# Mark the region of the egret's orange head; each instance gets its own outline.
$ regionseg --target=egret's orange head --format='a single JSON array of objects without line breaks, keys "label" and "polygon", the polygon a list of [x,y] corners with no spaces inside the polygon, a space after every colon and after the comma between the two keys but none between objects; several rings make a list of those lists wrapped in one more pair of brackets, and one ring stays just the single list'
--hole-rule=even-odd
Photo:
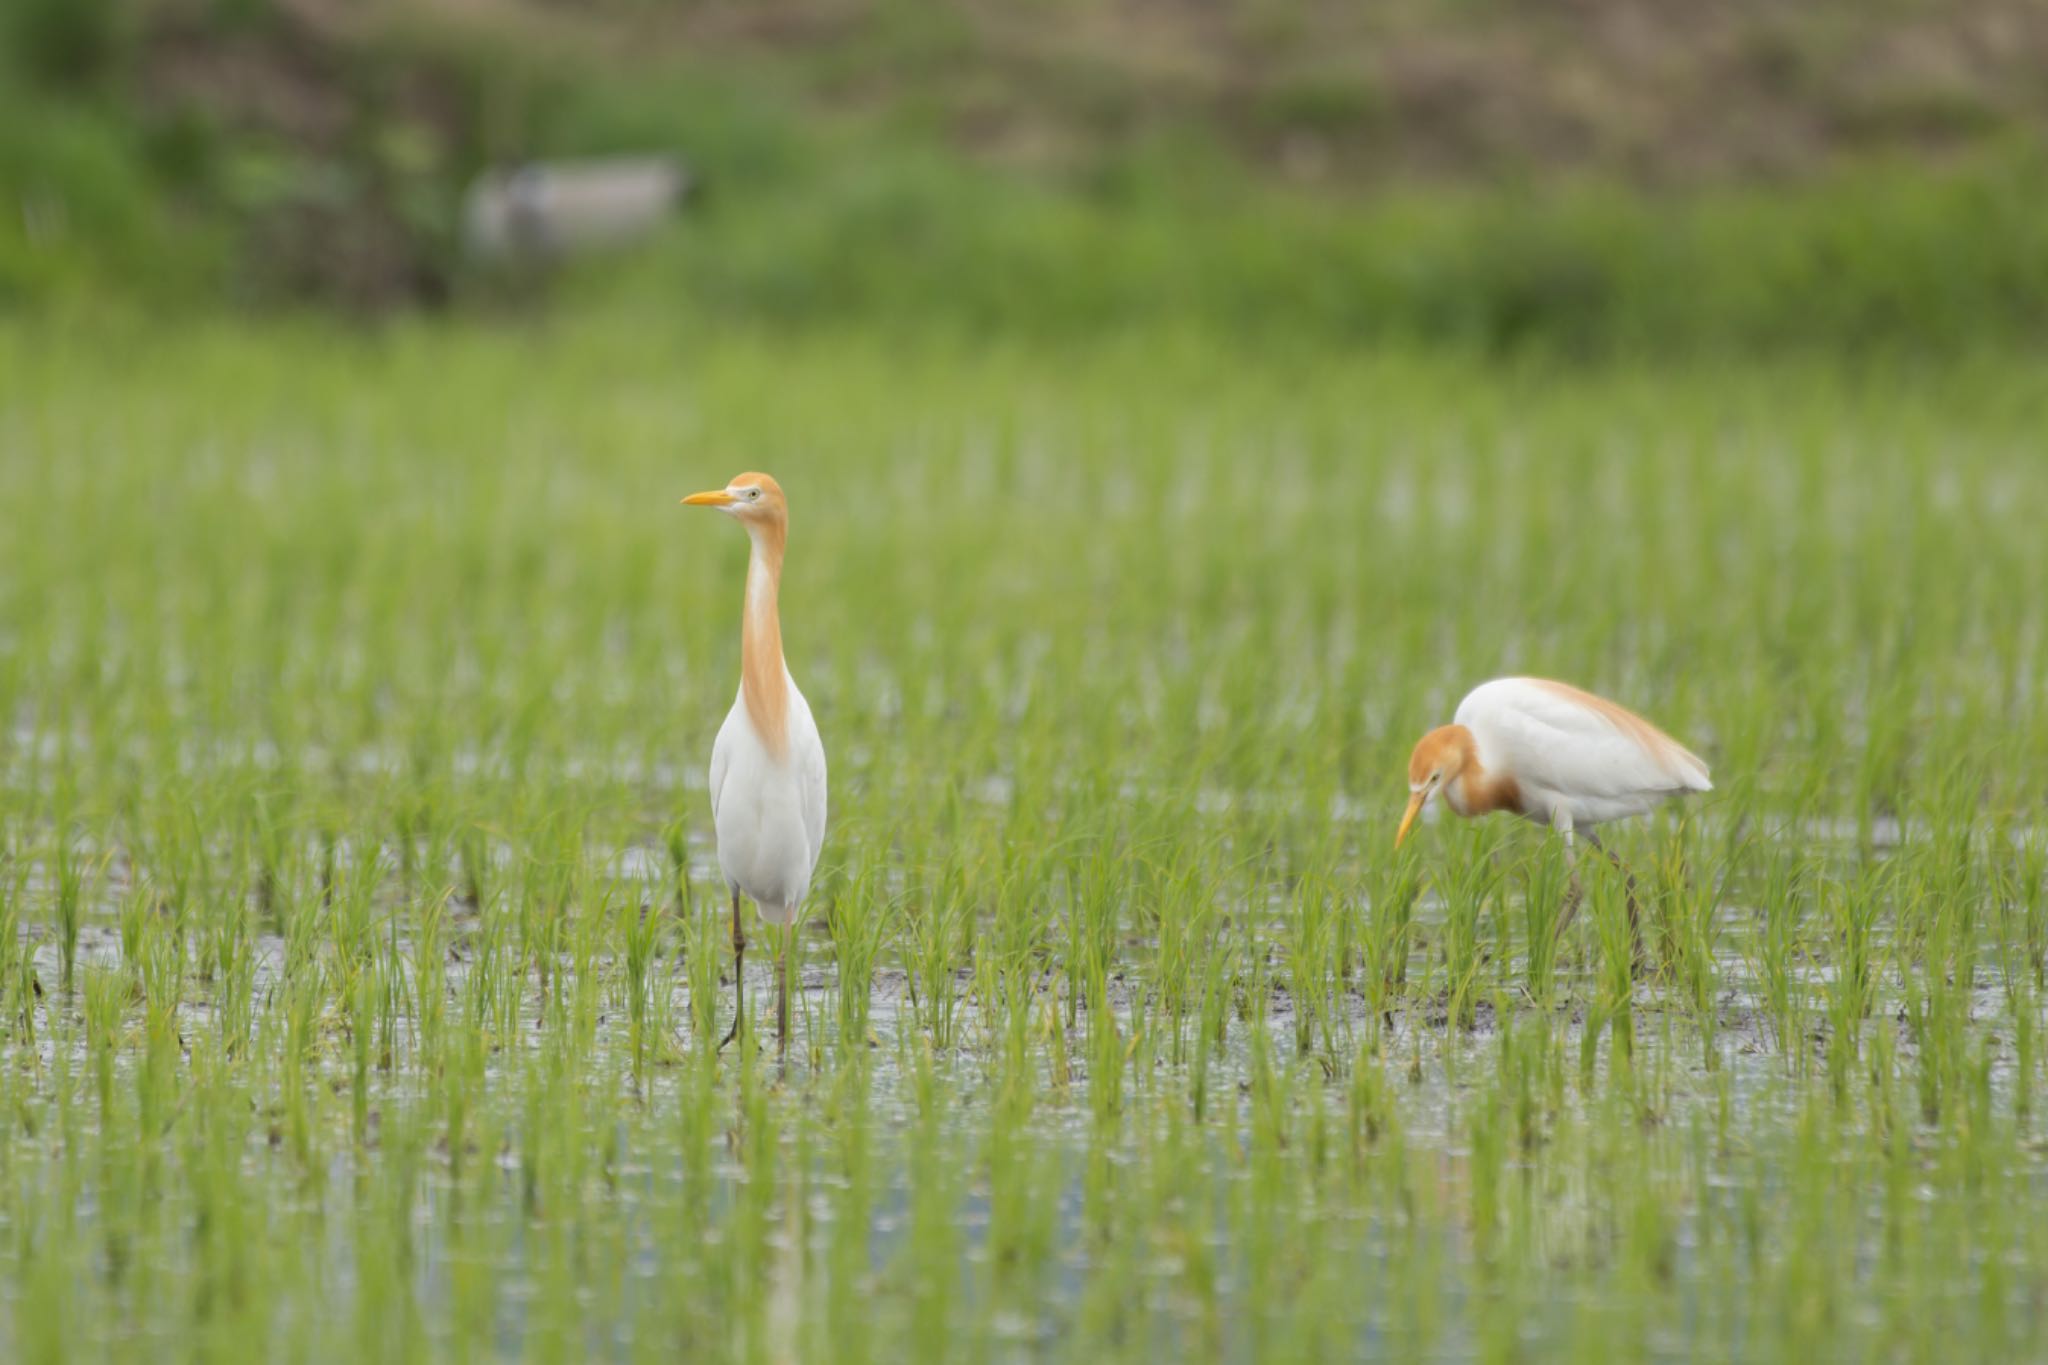
[{"label": "egret's orange head", "polygon": [[1431,730],[1420,739],[1412,752],[1409,767],[1410,798],[1396,834],[1396,848],[1403,841],[1426,802],[1446,785],[1457,779],[1474,760],[1476,748],[1471,732],[1462,725],[1447,725]]},{"label": "egret's orange head", "polygon": [[713,507],[748,525],[779,525],[787,522],[787,504],[783,492],[776,480],[764,473],[751,472],[738,475],[723,488],[696,493],[681,500],[684,505]]}]

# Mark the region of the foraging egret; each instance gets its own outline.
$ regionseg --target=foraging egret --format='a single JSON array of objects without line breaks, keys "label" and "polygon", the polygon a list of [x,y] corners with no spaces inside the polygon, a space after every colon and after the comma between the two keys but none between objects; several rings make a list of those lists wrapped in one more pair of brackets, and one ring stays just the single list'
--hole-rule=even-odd
[{"label": "foraging egret", "polygon": [[[1707,766],[1695,755],[1645,719],[1618,704],[1563,683],[1536,678],[1503,678],[1480,684],[1459,703],[1452,724],[1431,730],[1415,745],[1409,765],[1410,798],[1396,834],[1396,847],[1404,840],[1420,811],[1438,792],[1455,813],[1469,818],[1504,809],[1558,830],[1576,867],[1574,836],[1579,831],[1628,878],[1627,868],[1593,836],[1590,826],[1645,813],[1669,796],[1712,789]],[[1576,876],[1573,899],[1558,923],[1560,933],[1577,907]]]},{"label": "foraging egret", "polygon": [[[798,921],[825,835],[828,776],[823,745],[807,703],[785,665],[779,621],[778,593],[787,535],[787,504],[779,484],[766,474],[744,472],[722,489],[697,493],[681,500],[685,505],[713,507],[738,520],[752,541],[741,631],[742,676],[739,693],[714,742],[709,777],[718,860],[732,898],[736,1015],[721,1048],[740,1034],[744,1012],[744,937],[740,895],[753,900],[764,921],[792,926]],[[788,1019],[786,963],[777,956],[778,1047],[786,1048]]]}]

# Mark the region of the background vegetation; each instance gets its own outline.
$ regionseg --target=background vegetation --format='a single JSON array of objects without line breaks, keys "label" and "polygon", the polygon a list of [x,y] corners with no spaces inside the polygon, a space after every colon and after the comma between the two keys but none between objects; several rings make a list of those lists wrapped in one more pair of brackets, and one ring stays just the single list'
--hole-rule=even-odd
[{"label": "background vegetation", "polygon": [[2048,43],[2027,4],[1731,5],[1696,14],[1590,1],[1565,8],[1443,3],[1380,7],[1369,17],[1316,6],[818,4],[343,6],[312,0],[9,0],[7,80],[0,115],[0,305],[176,306],[223,295],[266,308],[311,302],[381,313],[503,297],[463,266],[455,229],[461,189],[483,166],[531,157],[665,147],[689,158],[707,192],[652,258],[589,289],[709,323],[920,325],[1069,337],[1160,322],[1322,345],[1394,340],[1603,353],[1786,346],[1946,350],[1988,339],[2038,342],[2048,307],[2048,166],[2037,72]]}]

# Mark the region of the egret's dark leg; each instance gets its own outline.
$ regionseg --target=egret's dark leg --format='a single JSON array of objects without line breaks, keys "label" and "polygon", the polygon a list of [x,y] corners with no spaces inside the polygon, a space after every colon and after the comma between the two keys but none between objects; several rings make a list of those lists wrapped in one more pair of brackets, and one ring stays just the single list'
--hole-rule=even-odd
[{"label": "egret's dark leg", "polygon": [[1607,859],[1624,877],[1629,928],[1631,936],[1633,963],[1636,968],[1640,968],[1646,963],[1639,923],[1639,913],[1636,881],[1631,871],[1616,854],[1609,850],[1589,831],[1585,836],[1588,842]]},{"label": "egret's dark leg", "polygon": [[794,936],[795,929],[793,924],[786,928],[778,947],[777,960],[777,1006],[778,1054],[786,1053],[788,1029],[788,971],[790,963],[790,941]]},{"label": "egret's dark leg", "polygon": [[735,963],[734,970],[736,1001],[736,1009],[732,1027],[718,1046],[720,1051],[741,1034],[745,1010],[744,1001],[744,956],[746,944],[742,923],[740,894],[736,886],[732,893],[732,939]]},{"label": "egret's dark leg", "polygon": [[1571,874],[1563,907],[1553,931],[1553,941],[1561,941],[1576,916],[1584,897],[1584,889],[1575,868]]}]

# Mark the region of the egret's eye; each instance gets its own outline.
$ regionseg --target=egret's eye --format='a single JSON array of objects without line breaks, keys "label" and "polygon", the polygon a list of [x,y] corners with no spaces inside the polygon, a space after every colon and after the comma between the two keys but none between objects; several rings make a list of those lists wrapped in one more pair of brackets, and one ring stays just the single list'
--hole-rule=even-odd
[{"label": "egret's eye", "polygon": [[758,501],[761,495],[761,491],[757,486],[746,490],[746,496],[748,501]]}]

